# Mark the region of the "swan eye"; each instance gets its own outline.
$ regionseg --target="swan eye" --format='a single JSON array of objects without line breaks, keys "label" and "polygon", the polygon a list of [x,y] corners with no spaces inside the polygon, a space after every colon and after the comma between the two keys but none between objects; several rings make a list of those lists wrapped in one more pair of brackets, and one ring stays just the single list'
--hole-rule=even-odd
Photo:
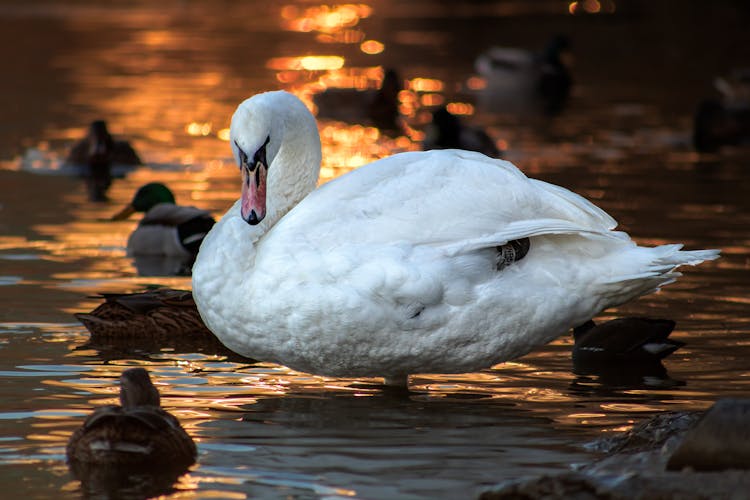
[{"label": "swan eye", "polygon": [[262,165],[268,168],[267,158],[266,153],[266,148],[270,141],[270,136],[267,136],[267,138],[263,145],[256,151],[253,162],[256,169],[258,165]]},{"label": "swan eye", "polygon": [[243,166],[247,165],[248,161],[248,157],[247,155],[237,143],[235,140],[235,145],[238,151],[238,154],[240,162],[240,169]]}]

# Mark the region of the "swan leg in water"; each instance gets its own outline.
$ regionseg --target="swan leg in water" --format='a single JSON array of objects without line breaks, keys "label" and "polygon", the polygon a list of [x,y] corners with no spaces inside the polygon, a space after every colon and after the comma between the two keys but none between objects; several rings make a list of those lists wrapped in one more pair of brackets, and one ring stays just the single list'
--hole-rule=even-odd
[{"label": "swan leg in water", "polygon": [[580,325],[602,311],[656,290],[680,277],[676,268],[718,258],[718,250],[683,251],[680,244],[640,247],[626,233],[615,230],[616,221],[593,203],[562,187],[526,177],[514,164],[477,153],[454,149],[396,154],[356,169],[316,188],[321,160],[320,137],[315,119],[297,96],[282,91],[259,94],[241,103],[232,118],[229,141],[242,177],[240,198],[204,238],[193,269],[193,296],[206,326],[231,350],[254,359],[282,364],[299,371],[332,377],[384,377],[387,385],[404,386],[409,374],[474,372],[521,356]]},{"label": "swan leg in water", "polygon": [[408,387],[408,375],[402,375],[397,375],[386,377],[384,377],[384,385],[392,387]]}]

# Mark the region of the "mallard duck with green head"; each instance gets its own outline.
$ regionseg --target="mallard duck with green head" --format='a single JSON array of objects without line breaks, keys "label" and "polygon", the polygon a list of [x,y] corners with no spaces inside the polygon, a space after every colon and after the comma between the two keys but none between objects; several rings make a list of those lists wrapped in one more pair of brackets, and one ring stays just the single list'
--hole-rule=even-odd
[{"label": "mallard duck with green head", "polygon": [[191,206],[177,205],[172,191],[162,183],[154,182],[140,187],[129,204],[111,218],[114,220],[124,220],[137,211],[145,214],[128,239],[127,248],[128,255],[154,255],[186,258],[195,257],[205,236],[216,222],[208,211]]}]

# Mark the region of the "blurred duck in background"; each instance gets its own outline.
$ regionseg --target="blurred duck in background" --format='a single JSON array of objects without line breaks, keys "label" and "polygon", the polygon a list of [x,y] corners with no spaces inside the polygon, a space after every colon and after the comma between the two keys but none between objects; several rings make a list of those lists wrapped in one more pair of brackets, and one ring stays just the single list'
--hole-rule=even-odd
[{"label": "blurred duck in background", "polygon": [[572,81],[569,71],[562,58],[563,54],[569,50],[569,39],[563,35],[555,35],[540,53],[517,48],[501,47],[492,47],[478,57],[475,63],[476,72],[485,80],[485,86],[479,91],[478,104],[487,111],[499,113],[542,113],[546,115],[556,115],[562,111],[569,97]]},{"label": "blurred duck in background", "polygon": [[[196,460],[197,450],[194,442],[175,417],[160,407],[160,394],[150,379],[148,372],[142,368],[133,368],[123,371],[120,377],[120,405],[108,405],[96,409],[72,435],[66,447],[67,460],[74,475],[84,483],[84,489],[101,490],[117,482],[128,481],[133,482],[139,471],[156,477],[142,481],[147,489],[154,489],[155,492],[133,498],[149,497],[169,486],[174,479],[186,471]],[[164,474],[164,480],[158,480]]]},{"label": "blurred duck in background", "polygon": [[600,363],[605,364],[613,362],[625,362],[629,364],[640,362],[648,362],[659,361],[686,344],[668,338],[675,325],[675,321],[664,319],[655,319],[636,317],[628,317],[613,320],[597,325],[591,320],[574,329],[574,341],[573,356],[574,362],[583,363]]},{"label": "blurred duck in background", "polygon": [[700,152],[715,152],[723,146],[736,146],[750,143],[750,68],[735,69],[728,78],[717,78],[713,84],[719,94],[719,98],[711,98],[703,100],[698,106],[694,116],[693,137],[693,143],[696,150]]},{"label": "blurred duck in background", "polygon": [[86,137],[74,145],[64,163],[79,167],[80,174],[85,180],[90,201],[105,201],[107,191],[114,177],[122,177],[126,171],[123,167],[130,169],[143,163],[130,144],[126,141],[114,139],[109,132],[105,120],[96,120],[91,123]]},{"label": "blurred duck in background", "polygon": [[345,88],[330,88],[314,96],[313,100],[318,109],[318,118],[336,120],[351,123],[358,123],[371,125],[388,134],[403,134],[403,127],[399,106],[398,94],[402,89],[402,82],[398,74],[395,70],[390,69],[385,71],[382,82],[379,89],[360,90]]},{"label": "blurred duck in background", "polygon": [[480,152],[490,157],[501,158],[502,153],[488,134],[482,129],[464,125],[458,117],[450,112],[443,106],[433,112],[432,121],[427,127],[425,133],[425,138],[422,145],[422,150],[443,149],[460,149]]},{"label": "blurred duck in background", "polygon": [[144,216],[128,239],[127,248],[129,255],[163,255],[179,257],[193,257],[197,254],[204,237],[216,222],[209,212],[195,207],[176,205],[173,193],[163,183],[149,183],[138,189],[131,202],[119,212],[112,216],[112,220],[124,220],[136,212],[143,212]]}]

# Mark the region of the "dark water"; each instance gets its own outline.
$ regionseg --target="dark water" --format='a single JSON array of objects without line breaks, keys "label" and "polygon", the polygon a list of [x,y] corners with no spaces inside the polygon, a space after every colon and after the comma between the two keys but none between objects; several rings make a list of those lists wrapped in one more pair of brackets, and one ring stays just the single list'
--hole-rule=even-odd
[{"label": "dark water", "polygon": [[[69,475],[63,456],[67,438],[94,406],[114,402],[120,371],[131,366],[147,366],[162,393],[164,406],[178,417],[199,445],[199,462],[174,487],[199,498],[468,498],[490,483],[537,473],[560,471],[592,458],[580,444],[662,411],[706,408],[720,397],[750,394],[750,192],[748,151],[730,148],[713,155],[699,155],[690,148],[691,116],[697,101],[710,93],[711,79],[750,61],[749,11],[737,2],[617,2],[614,14],[570,16],[567,2],[499,2],[381,1],[327,8],[305,1],[281,3],[253,1],[71,2],[6,2],[0,3],[0,160],[0,491],[9,498],[80,497],[80,483]],[[678,323],[673,337],[688,343],[665,362],[666,373],[573,374],[570,359],[571,338],[563,338],[519,360],[475,374],[413,377],[411,396],[398,398],[364,381],[313,377],[270,364],[244,365],[221,357],[169,349],[157,351],[105,349],[87,345],[88,333],[71,315],[95,307],[97,291],[135,291],[152,284],[189,288],[189,278],[140,277],[123,246],[136,221],[105,222],[143,183],[159,179],[174,189],[178,202],[208,208],[219,217],[237,196],[239,184],[222,132],[238,102],[261,90],[285,88],[309,97],[321,80],[373,84],[383,67],[395,67],[412,85],[407,94],[413,137],[390,138],[362,126],[322,121],[325,179],[394,151],[414,149],[430,102],[473,103],[465,88],[476,55],[492,44],[538,48],[555,32],[567,33],[572,40],[574,92],[566,112],[552,119],[493,115],[471,107],[465,120],[485,125],[524,172],[567,187],[596,201],[642,244],[682,242],[691,248],[722,248],[723,258],[687,271],[677,284],[602,316],[638,315],[671,318]],[[88,203],[82,182],[58,171],[59,160],[92,119],[106,117],[114,134],[130,139],[147,164],[112,185],[109,203]],[[370,39],[385,45],[381,53],[365,54],[360,45]]]}]

